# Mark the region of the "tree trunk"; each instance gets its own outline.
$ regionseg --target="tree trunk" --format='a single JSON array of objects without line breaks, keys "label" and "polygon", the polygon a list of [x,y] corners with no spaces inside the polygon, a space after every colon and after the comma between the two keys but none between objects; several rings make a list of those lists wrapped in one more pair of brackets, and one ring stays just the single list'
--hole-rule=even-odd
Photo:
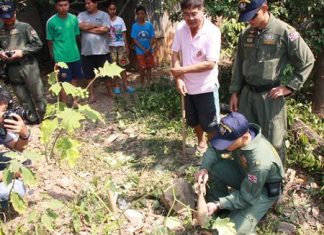
[{"label": "tree trunk", "polygon": [[317,64],[315,73],[315,77],[314,92],[312,99],[313,99],[312,111],[319,116],[319,117],[324,118],[324,51],[323,49],[319,55],[316,65]]}]

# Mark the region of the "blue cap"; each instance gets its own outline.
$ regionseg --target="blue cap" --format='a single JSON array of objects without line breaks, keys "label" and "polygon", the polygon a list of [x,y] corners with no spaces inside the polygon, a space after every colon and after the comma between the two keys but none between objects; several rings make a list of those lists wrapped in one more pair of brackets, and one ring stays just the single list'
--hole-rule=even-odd
[{"label": "blue cap", "polygon": [[0,5],[0,18],[3,19],[9,19],[13,17],[16,9],[15,10],[15,6],[13,2],[9,1],[7,2],[2,2]]},{"label": "blue cap", "polygon": [[240,15],[239,16],[239,22],[243,22],[250,21],[255,15],[261,7],[262,5],[266,0],[240,0],[238,6]]},{"label": "blue cap", "polygon": [[220,120],[220,124],[216,127],[216,134],[213,139],[212,138],[210,142],[213,147],[218,150],[225,150],[239,138],[245,134],[249,129],[249,123],[247,119],[241,114],[237,112],[231,112],[231,113],[224,117]]}]

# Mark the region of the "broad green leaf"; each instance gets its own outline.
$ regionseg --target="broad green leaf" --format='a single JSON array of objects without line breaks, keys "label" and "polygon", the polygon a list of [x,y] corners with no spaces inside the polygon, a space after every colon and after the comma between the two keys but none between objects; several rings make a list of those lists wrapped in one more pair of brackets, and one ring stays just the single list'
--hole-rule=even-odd
[{"label": "broad green leaf", "polygon": [[177,229],[178,228],[182,226],[181,222],[178,218],[174,217],[167,217],[165,221],[164,225],[171,230]]},{"label": "broad green leaf", "polygon": [[54,84],[57,82],[57,73],[55,72],[51,72],[53,73],[48,74],[48,81],[49,85],[53,85]]},{"label": "broad green leaf", "polygon": [[58,214],[51,209],[47,209],[46,212],[46,214],[54,220],[57,218],[58,218]]},{"label": "broad green leaf", "polygon": [[219,235],[234,235],[236,234],[235,225],[232,221],[231,223],[229,218],[226,218],[222,219],[218,217],[213,223],[212,225],[212,229],[217,229]]},{"label": "broad green leaf", "polygon": [[53,224],[53,219],[46,213],[41,216],[41,221],[44,227],[48,230],[52,232],[54,231]]},{"label": "broad green leaf", "polygon": [[99,77],[106,77],[104,76],[113,77],[121,77],[120,73],[124,70],[115,63],[117,62],[115,62],[111,64],[107,61],[106,61],[103,67],[99,67],[99,70],[95,69],[96,78]]},{"label": "broad green leaf", "polygon": [[55,129],[58,128],[58,119],[56,118],[51,120],[48,119],[43,121],[41,125],[41,131],[40,140],[42,144],[44,144],[48,142],[50,140]]},{"label": "broad green leaf", "polygon": [[18,152],[11,151],[9,152],[4,153],[4,156],[12,159],[21,159],[21,154]]},{"label": "broad green leaf", "polygon": [[102,115],[97,111],[93,109],[87,104],[88,105],[85,105],[79,106],[79,111],[85,115],[87,119],[89,119],[93,122],[97,121],[95,120],[99,120],[103,122],[104,122]]},{"label": "broad green leaf", "polygon": [[66,63],[62,62],[59,62],[57,63],[58,67],[66,69],[68,69],[68,65]]},{"label": "broad green leaf", "polygon": [[81,228],[81,223],[79,214],[77,212],[73,212],[72,217],[73,227],[75,231],[75,232],[79,233]]},{"label": "broad green leaf", "polygon": [[49,91],[53,92],[56,96],[58,96],[62,88],[62,86],[58,83],[56,83],[50,87],[49,90]]},{"label": "broad green leaf", "polygon": [[61,201],[55,199],[53,199],[49,201],[48,204],[50,209],[55,210],[60,209],[65,206],[64,205]]},{"label": "broad green leaf", "polygon": [[19,171],[19,170],[22,165],[17,159],[14,159],[10,161],[9,168],[8,167],[9,171],[10,171],[14,173]]},{"label": "broad green leaf", "polygon": [[3,172],[3,181],[5,185],[9,185],[12,181],[14,174],[14,172],[12,172],[8,169],[5,169]]},{"label": "broad green leaf", "polygon": [[25,150],[22,154],[26,159],[30,159],[31,161],[36,162],[40,160],[43,156],[39,153],[35,151]]},{"label": "broad green leaf", "polygon": [[21,166],[20,169],[21,175],[25,184],[29,186],[32,186],[36,184],[36,179],[33,172],[29,169],[24,166]]},{"label": "broad green leaf", "polygon": [[59,139],[57,143],[56,148],[60,153],[61,155],[61,159],[67,161],[70,167],[72,167],[76,164],[76,160],[80,157],[80,153],[78,149],[80,147],[80,143],[77,141],[67,137],[65,137],[60,139]]},{"label": "broad green leaf", "polygon": [[72,109],[65,109],[65,110],[61,112],[56,116],[61,119],[61,123],[64,129],[68,131],[67,132],[71,133],[74,129],[78,128],[81,126],[80,123],[81,120],[85,119],[84,115],[83,115],[79,112]]},{"label": "broad green leaf", "polygon": [[57,110],[57,103],[53,104],[47,104],[46,108],[46,112],[44,118],[52,118],[55,114]]},{"label": "broad green leaf", "polygon": [[32,223],[37,221],[37,219],[39,212],[35,211],[37,210],[32,210],[34,211],[30,212],[27,219],[28,219],[28,222]]},{"label": "broad green leaf", "polygon": [[78,93],[78,88],[74,86],[70,83],[67,82],[63,82],[62,85],[64,90],[67,95],[72,95],[74,98]]},{"label": "broad green leaf", "polygon": [[20,197],[17,193],[13,192],[11,192],[10,197],[10,201],[12,204],[15,210],[16,211],[20,214],[24,213],[26,211],[27,207],[27,206],[24,200],[21,198]]}]

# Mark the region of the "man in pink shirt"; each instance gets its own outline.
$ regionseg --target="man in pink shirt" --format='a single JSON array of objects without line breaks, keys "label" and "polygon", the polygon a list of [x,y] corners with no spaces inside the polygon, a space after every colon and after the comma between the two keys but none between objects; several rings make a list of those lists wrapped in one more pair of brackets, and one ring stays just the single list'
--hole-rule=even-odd
[{"label": "man in pink shirt", "polygon": [[188,125],[194,128],[198,141],[197,150],[201,152],[205,151],[207,147],[207,141],[203,132],[207,132],[209,138],[213,136],[212,129],[210,125],[215,122],[219,123],[220,115],[218,89],[219,85],[218,80],[218,69],[217,62],[220,56],[221,36],[220,30],[208,20],[204,16],[203,10],[204,0],[182,0],[180,4],[182,10],[184,21],[180,22],[176,31],[172,47],[172,67],[171,71],[176,81],[176,88],[179,93],[185,97],[185,102],[186,120]]}]

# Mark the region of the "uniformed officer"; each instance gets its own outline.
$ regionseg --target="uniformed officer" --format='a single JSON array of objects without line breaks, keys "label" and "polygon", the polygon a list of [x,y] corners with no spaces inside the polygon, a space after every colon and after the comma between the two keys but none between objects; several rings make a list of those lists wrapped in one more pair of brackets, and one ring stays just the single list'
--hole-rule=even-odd
[{"label": "uniformed officer", "polygon": [[[284,143],[284,138],[287,127],[287,114],[285,104],[285,97],[300,89],[312,70],[314,63],[314,57],[311,51],[299,34],[294,28],[278,19],[275,18],[268,10],[268,6],[266,0],[240,0],[239,5],[239,21],[249,23],[249,26],[240,35],[235,61],[230,89],[231,96],[230,107],[233,112],[238,110],[246,116],[249,121],[260,125],[264,135],[274,146],[278,151],[285,164]],[[283,73],[288,63],[293,66],[293,75],[287,81],[283,81]]]},{"label": "uniformed officer", "polygon": [[29,24],[17,21],[14,3],[9,1],[7,2],[2,2],[0,6],[0,18],[3,22],[3,26],[0,29],[0,57],[3,62],[6,63],[6,73],[18,99],[22,106],[31,112],[33,116],[31,122],[31,124],[39,123],[44,116],[46,105],[46,100],[44,94],[44,89],[42,81],[41,81],[38,63],[33,54],[41,49],[42,43],[34,29]]},{"label": "uniformed officer", "polygon": [[[249,124],[248,120],[241,114],[237,112],[233,112],[221,119],[220,123],[216,128],[216,133],[214,137],[210,142],[211,145],[205,154],[200,169],[195,175],[196,180],[200,183],[208,180],[208,185],[206,198],[207,200],[208,214],[213,214],[221,209],[226,209],[230,211],[229,216],[230,220],[234,223],[238,234],[249,234],[253,232],[257,224],[279,197],[281,193],[281,183],[284,176],[284,169],[280,158],[275,149],[265,137],[261,134],[261,130],[259,126],[255,124]],[[223,157],[225,151],[231,152],[231,157]],[[230,193],[228,191],[228,186],[236,190]]]}]

